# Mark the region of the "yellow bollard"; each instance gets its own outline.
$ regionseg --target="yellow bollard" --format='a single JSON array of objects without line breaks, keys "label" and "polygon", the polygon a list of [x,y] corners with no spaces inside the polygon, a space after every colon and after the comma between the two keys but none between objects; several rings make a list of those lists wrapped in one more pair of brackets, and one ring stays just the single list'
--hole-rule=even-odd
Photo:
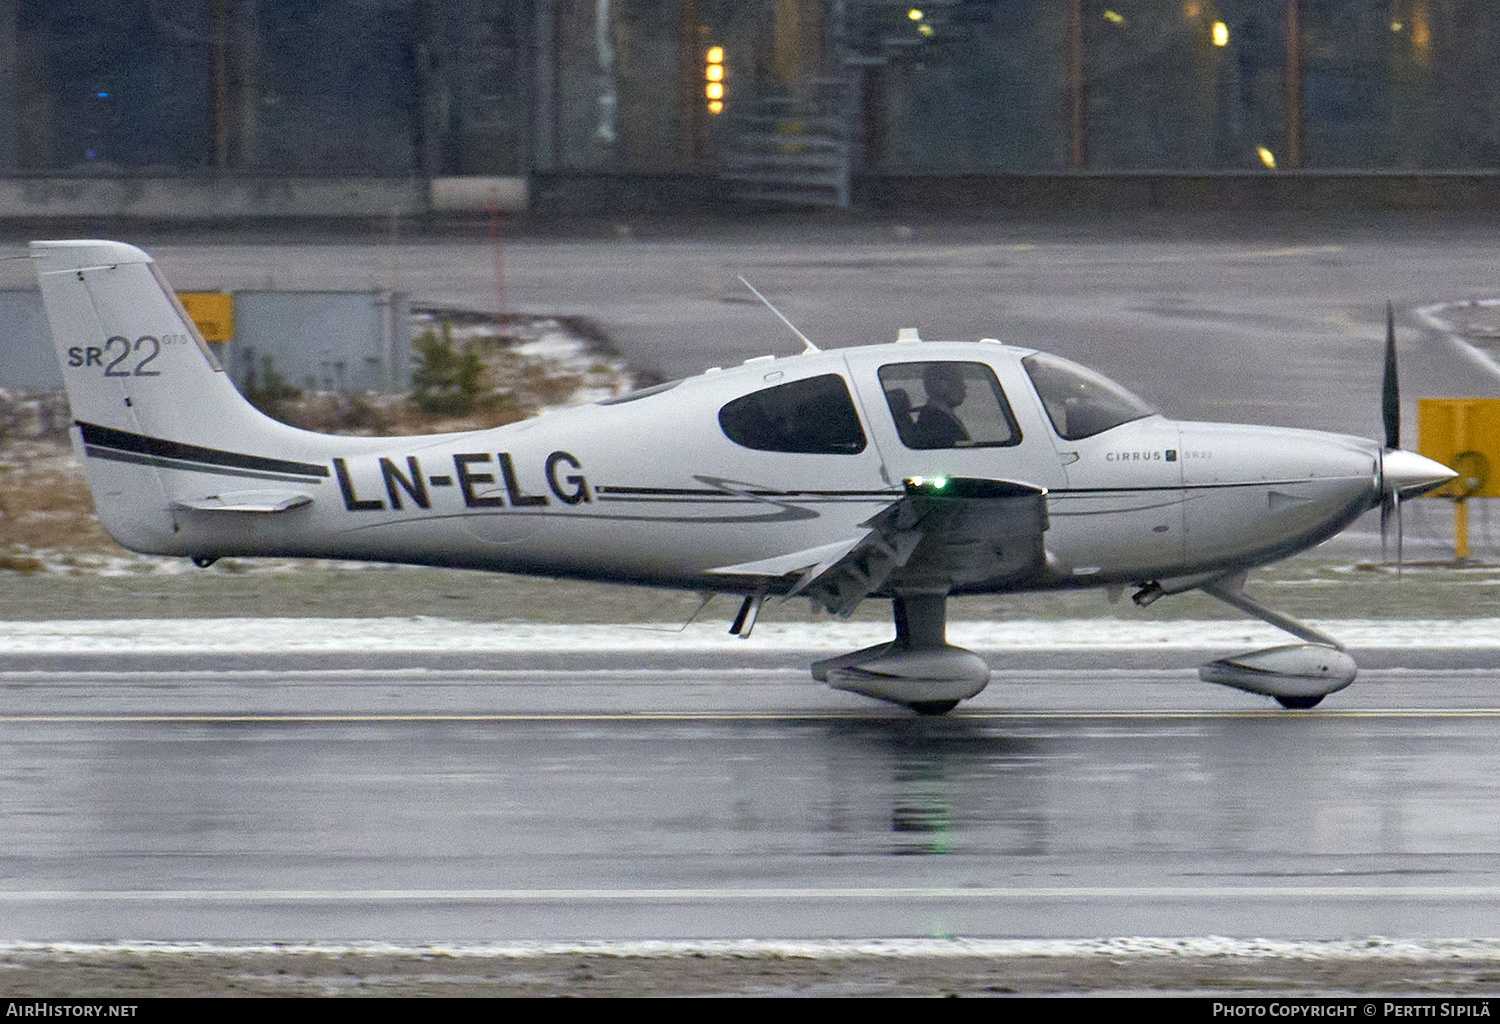
[{"label": "yellow bollard", "polygon": [[1469,556],[1469,529],[1467,501],[1465,497],[1457,497],[1454,502],[1455,512],[1455,525],[1454,540],[1455,564],[1461,565],[1467,563]]},{"label": "yellow bollard", "polygon": [[1454,541],[1455,563],[1461,565],[1470,561],[1468,498],[1500,498],[1500,473],[1490,474],[1491,465],[1500,466],[1500,398],[1424,398],[1418,400],[1418,449],[1421,454],[1452,467],[1459,475],[1456,479],[1426,494],[1427,498],[1450,498],[1454,500],[1455,524]]}]

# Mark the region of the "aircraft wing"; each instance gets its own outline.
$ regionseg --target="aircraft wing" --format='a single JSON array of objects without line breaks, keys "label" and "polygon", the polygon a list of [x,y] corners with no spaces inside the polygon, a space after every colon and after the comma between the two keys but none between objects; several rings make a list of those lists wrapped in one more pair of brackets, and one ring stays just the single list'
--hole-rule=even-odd
[{"label": "aircraft wing", "polygon": [[786,596],[806,595],[832,613],[848,616],[866,596],[888,587],[947,591],[970,583],[997,582],[1026,574],[1044,564],[1043,534],[1047,527],[1045,489],[1007,481],[963,478],[909,479],[904,496],[861,525],[864,535],[766,560],[710,570],[720,574],[796,577]]}]

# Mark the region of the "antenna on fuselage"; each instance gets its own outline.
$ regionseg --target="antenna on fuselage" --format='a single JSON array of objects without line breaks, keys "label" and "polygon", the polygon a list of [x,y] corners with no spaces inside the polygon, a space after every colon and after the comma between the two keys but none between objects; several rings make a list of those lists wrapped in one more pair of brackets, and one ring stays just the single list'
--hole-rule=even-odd
[{"label": "antenna on fuselage", "polygon": [[803,354],[821,352],[819,348],[785,316],[741,274],[737,278],[790,329],[801,339],[805,346]]}]

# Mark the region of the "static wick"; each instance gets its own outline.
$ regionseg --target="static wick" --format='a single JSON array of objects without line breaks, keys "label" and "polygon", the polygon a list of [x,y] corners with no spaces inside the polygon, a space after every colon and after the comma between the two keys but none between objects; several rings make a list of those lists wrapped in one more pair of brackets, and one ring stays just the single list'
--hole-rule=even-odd
[{"label": "static wick", "polygon": [[804,354],[821,352],[821,350],[741,274],[737,278],[790,329],[804,342]]}]

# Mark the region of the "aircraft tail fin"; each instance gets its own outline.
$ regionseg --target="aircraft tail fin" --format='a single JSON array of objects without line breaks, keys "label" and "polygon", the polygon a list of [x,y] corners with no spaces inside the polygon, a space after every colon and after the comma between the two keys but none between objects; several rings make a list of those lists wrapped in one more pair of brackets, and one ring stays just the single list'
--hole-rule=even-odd
[{"label": "aircraft tail fin", "polygon": [[113,241],[33,241],[30,247],[74,419],[73,433],[103,524],[126,547],[145,552],[183,553],[172,506],[223,491],[241,477],[316,482],[329,474],[326,466],[290,461],[282,453],[307,449],[305,433],[264,416],[241,396],[149,256],[133,246]]}]

